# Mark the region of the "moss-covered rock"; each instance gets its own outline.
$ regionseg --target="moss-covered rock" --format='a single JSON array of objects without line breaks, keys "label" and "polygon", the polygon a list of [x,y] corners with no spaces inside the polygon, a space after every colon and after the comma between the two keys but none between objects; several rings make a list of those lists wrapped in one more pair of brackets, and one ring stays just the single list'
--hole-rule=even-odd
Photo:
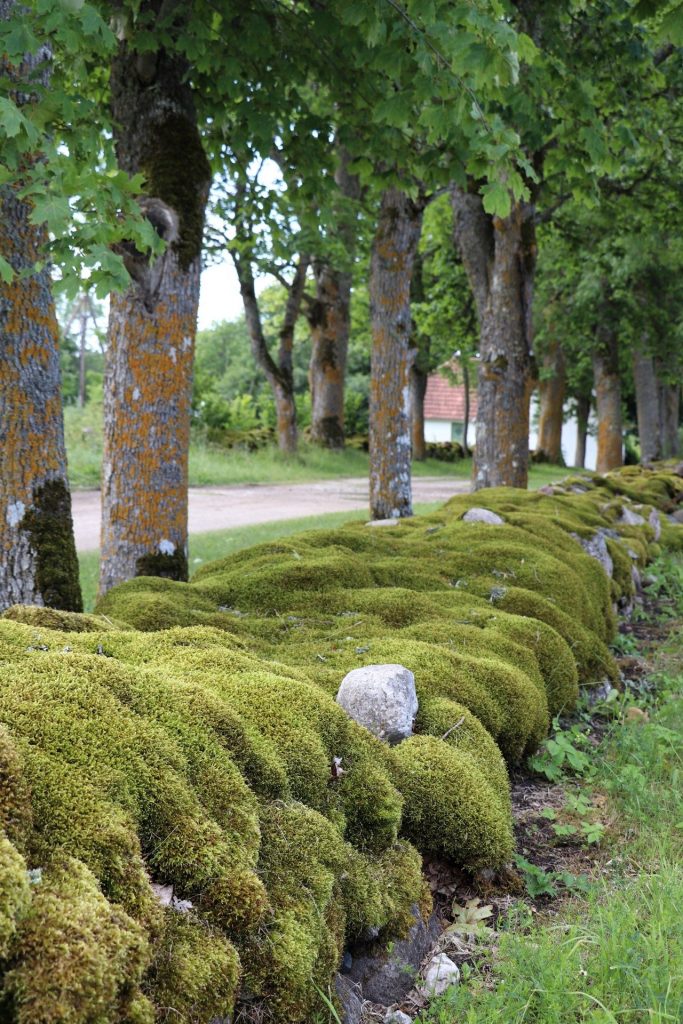
[{"label": "moss-covered rock", "polygon": [[[579,474],[549,495],[504,488],[456,497],[439,511],[383,531],[356,524],[251,548],[203,567],[190,583],[142,576],[110,590],[93,616],[42,608],[12,608],[0,620],[0,958],[0,1018],[10,1024],[146,1024],[171,1018],[192,1024],[239,1013],[238,1000],[279,1024],[309,1024],[316,1018],[346,942],[372,928],[388,939],[409,928],[413,904],[428,904],[419,849],[469,868],[502,864],[513,852],[507,764],[523,759],[545,735],[550,717],[575,706],[579,684],[618,675],[607,645],[614,631],[613,601],[633,597],[632,565],[642,566],[657,550],[648,510],[677,508],[683,489],[679,476],[634,469],[622,474]],[[414,671],[420,703],[414,736],[394,749],[383,745],[348,717],[333,699],[347,670],[378,662],[399,662]],[[603,530],[615,568],[612,581],[576,541]],[[462,520],[472,505],[485,505],[505,521],[495,529]],[[683,547],[683,528],[664,520],[660,542]],[[636,507],[645,522],[624,522],[623,509]],[[161,906],[159,892],[174,894],[169,906]]]}]

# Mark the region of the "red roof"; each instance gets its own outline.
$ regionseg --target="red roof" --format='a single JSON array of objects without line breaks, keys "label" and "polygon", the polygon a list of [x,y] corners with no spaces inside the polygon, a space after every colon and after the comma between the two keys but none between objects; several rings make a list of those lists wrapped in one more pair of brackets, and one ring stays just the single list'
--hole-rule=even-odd
[{"label": "red roof", "polygon": [[[424,406],[424,413],[425,419],[431,419],[463,422],[465,414],[465,389],[463,384],[452,385],[438,370],[428,377]],[[477,397],[476,390],[470,385],[470,421],[476,420],[477,408]],[[470,380],[476,380],[476,367],[470,371]],[[458,374],[458,366],[451,363],[451,368]]]}]

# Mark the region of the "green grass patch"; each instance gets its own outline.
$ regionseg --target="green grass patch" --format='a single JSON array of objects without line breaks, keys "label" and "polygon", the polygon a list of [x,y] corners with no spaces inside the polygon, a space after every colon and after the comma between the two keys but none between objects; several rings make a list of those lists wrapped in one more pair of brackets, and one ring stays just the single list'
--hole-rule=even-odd
[{"label": "green grass patch", "polygon": [[[493,949],[474,968],[464,971],[463,984],[432,1004],[419,1021],[431,1024],[492,1024],[504,1020],[509,1024],[624,1024],[662,1024],[683,1020],[683,842],[683,636],[675,627],[668,642],[657,652],[655,677],[661,691],[657,708],[649,699],[650,718],[633,721],[619,717],[595,755],[595,784],[607,794],[612,826],[600,870],[585,894],[554,907],[552,914],[535,920],[528,907],[520,903],[500,925]],[[665,559],[664,576],[679,618],[683,610],[682,561],[675,562]],[[671,579],[678,580],[677,594],[671,594]]]}]

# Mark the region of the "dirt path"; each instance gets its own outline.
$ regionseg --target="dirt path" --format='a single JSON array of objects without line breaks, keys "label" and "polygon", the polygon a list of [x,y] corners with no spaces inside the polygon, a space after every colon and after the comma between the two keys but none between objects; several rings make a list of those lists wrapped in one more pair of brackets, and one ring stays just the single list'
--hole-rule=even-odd
[{"label": "dirt path", "polygon": [[[368,483],[366,478],[348,478],[310,483],[284,484],[261,484],[192,488],[189,492],[189,533],[205,532],[261,523],[366,508],[368,504]],[[72,492],[73,513],[77,549],[82,552],[99,548],[100,510],[100,493],[97,489]],[[467,493],[470,481],[440,477],[413,478],[413,502],[443,502],[457,493]]]}]

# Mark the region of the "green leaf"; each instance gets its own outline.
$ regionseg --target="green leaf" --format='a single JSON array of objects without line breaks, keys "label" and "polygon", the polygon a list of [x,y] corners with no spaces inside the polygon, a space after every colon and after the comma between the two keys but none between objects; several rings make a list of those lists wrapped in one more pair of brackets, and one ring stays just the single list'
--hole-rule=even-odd
[{"label": "green leaf", "polygon": [[511,197],[508,189],[504,184],[497,182],[490,182],[482,188],[483,206],[486,213],[503,218],[509,215],[511,207]]},{"label": "green leaf", "polygon": [[663,19],[658,33],[661,38],[677,46],[683,45],[683,4],[679,6],[665,15]]},{"label": "green leaf", "polygon": [[5,258],[0,255],[0,278],[4,284],[10,284],[14,277],[14,271],[12,267]]},{"label": "green leaf", "polygon": [[5,136],[9,138],[15,137],[22,129],[24,125],[25,119],[23,115],[16,105],[10,100],[0,96],[0,123]]}]

